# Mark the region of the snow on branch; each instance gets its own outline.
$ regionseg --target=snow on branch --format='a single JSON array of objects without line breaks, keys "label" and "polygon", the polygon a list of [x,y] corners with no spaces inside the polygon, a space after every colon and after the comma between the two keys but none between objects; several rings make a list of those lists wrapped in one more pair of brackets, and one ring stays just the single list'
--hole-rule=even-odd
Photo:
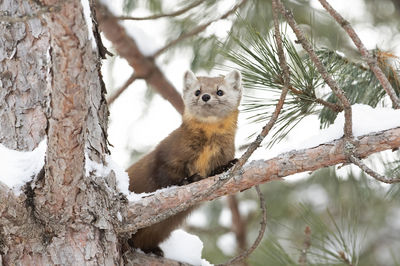
[{"label": "snow on branch", "polygon": [[[215,191],[213,194],[203,198],[196,198],[196,195],[207,189],[217,182],[223,174],[215,176],[181,187],[175,187],[156,192],[152,195],[137,201],[129,203],[129,207],[122,223],[123,225],[117,230],[121,233],[132,232],[163,220],[194,205],[203,201],[212,200],[221,196],[243,191],[256,185],[274,180],[281,180],[283,177],[297,173],[308,171],[313,171],[325,167],[348,162],[345,153],[345,139],[340,139],[307,149],[287,152],[269,160],[264,160],[252,161],[243,167],[242,178],[238,181],[231,179],[223,186]],[[356,147],[355,151],[359,158],[364,158],[374,153],[389,149],[394,149],[400,147],[400,127],[362,136],[355,139]]]}]

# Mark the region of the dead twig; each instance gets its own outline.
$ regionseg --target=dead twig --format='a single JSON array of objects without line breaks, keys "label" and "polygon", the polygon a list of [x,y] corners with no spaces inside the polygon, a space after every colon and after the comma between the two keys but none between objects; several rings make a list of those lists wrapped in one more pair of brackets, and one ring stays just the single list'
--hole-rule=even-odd
[{"label": "dead twig", "polygon": [[145,17],[140,17],[122,16],[118,16],[115,18],[122,20],[153,20],[166,17],[171,17],[178,16],[201,4],[205,0],[198,0],[189,5],[188,6],[174,12],[170,13],[163,13],[149,16]]},{"label": "dead twig", "polygon": [[183,34],[174,40],[170,42],[163,47],[156,51],[153,56],[154,58],[158,56],[170,48],[183,40],[193,36],[205,30],[212,23],[226,18],[233,13],[247,2],[247,0],[242,0],[242,1],[235,5],[234,7],[218,18],[210,21],[195,28],[188,32],[184,34]]},{"label": "dead twig", "polygon": [[339,105],[334,103],[328,102],[322,99],[318,98],[317,99],[316,97],[315,102],[320,104],[330,109],[335,112],[339,112],[343,111],[343,107],[342,107]]},{"label": "dead twig", "polygon": [[360,159],[353,155],[351,155],[350,154],[349,159],[352,163],[356,165],[365,172],[372,177],[377,180],[384,183],[391,184],[400,182],[400,178],[397,178],[389,179],[384,176],[381,175],[370,168],[365,164]]},{"label": "dead twig", "polygon": [[115,93],[110,96],[107,100],[109,107],[127,88],[139,77],[137,77],[134,72],[128,79]]},{"label": "dead twig", "polygon": [[376,59],[366,48],[348,21],[343,18],[326,0],[318,0],[321,4],[328,12],[342,27],[347,33],[357,47],[365,61],[366,61],[370,68],[373,72],[392,101],[393,105],[395,109],[400,109],[400,101],[395,92],[392,86],[383,72],[379,66]]},{"label": "dead twig", "polygon": [[222,264],[218,264],[218,266],[232,265],[236,263],[240,262],[247,258],[258,246],[262,239],[264,235],[267,223],[267,215],[264,196],[260,190],[259,186],[257,184],[255,187],[260,201],[260,207],[262,210],[262,218],[261,225],[258,236],[251,247],[239,255],[226,262]]}]

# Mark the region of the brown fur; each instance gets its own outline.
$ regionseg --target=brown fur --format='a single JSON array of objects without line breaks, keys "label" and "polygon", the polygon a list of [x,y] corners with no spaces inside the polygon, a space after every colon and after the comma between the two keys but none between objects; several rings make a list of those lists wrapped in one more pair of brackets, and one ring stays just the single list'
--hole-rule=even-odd
[{"label": "brown fur", "polygon": [[[208,121],[204,118],[200,119],[186,110],[180,127],[174,131],[158,145],[155,149],[129,168],[127,171],[130,178],[130,184],[129,189],[135,193],[152,192],[158,189],[174,185],[181,185],[186,178],[196,175],[204,178],[210,175],[214,169],[227,164],[234,159],[235,150],[234,145],[234,141],[237,124],[238,111],[237,105],[232,107],[233,111],[229,115],[217,119],[213,118]],[[192,209],[187,210],[149,227],[140,230],[132,237],[133,247],[141,249],[146,252],[159,251],[158,244],[167,238],[172,231],[181,224]],[[224,78],[217,78],[216,82],[222,82]],[[204,78],[206,82],[208,78]]]}]

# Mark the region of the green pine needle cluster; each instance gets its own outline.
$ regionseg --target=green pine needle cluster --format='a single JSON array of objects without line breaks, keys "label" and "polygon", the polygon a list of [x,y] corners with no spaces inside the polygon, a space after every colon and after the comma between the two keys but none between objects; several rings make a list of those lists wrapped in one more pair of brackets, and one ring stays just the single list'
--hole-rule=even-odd
[{"label": "green pine needle cluster", "polygon": [[[283,74],[279,64],[277,49],[272,33],[264,35],[258,32],[255,28],[248,26],[247,34],[240,39],[234,36],[231,37],[241,49],[233,50],[221,49],[227,60],[233,62],[241,69],[243,76],[243,81],[246,92],[243,111],[249,113],[250,122],[259,122],[265,124],[270,118],[279,98],[283,84]],[[276,124],[277,127],[268,146],[272,145],[286,136],[292,128],[298,124],[302,119],[312,114],[318,114],[321,127],[326,127],[333,123],[338,113],[332,108],[332,104],[340,108],[340,104],[337,98],[326,84],[307,54],[294,44],[283,33],[283,43],[285,55],[287,59],[291,74],[291,84],[286,101]],[[332,50],[325,48],[315,48],[317,54],[325,66],[329,74],[334,78],[349,100],[351,104],[360,103],[370,105],[374,107],[383,102],[385,92],[371,71],[363,64],[354,62]],[[393,75],[392,82],[399,92],[396,68],[390,67]]]}]

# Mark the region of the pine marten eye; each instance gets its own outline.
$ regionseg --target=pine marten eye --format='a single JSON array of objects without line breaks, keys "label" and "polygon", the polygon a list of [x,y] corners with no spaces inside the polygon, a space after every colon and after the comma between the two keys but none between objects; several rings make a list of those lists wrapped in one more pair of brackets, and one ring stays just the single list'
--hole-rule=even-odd
[{"label": "pine marten eye", "polygon": [[196,90],[195,92],[195,96],[199,96],[201,92],[200,90]]},{"label": "pine marten eye", "polygon": [[223,91],[218,89],[217,92],[218,97],[219,96],[223,96],[224,94],[224,92]]}]

